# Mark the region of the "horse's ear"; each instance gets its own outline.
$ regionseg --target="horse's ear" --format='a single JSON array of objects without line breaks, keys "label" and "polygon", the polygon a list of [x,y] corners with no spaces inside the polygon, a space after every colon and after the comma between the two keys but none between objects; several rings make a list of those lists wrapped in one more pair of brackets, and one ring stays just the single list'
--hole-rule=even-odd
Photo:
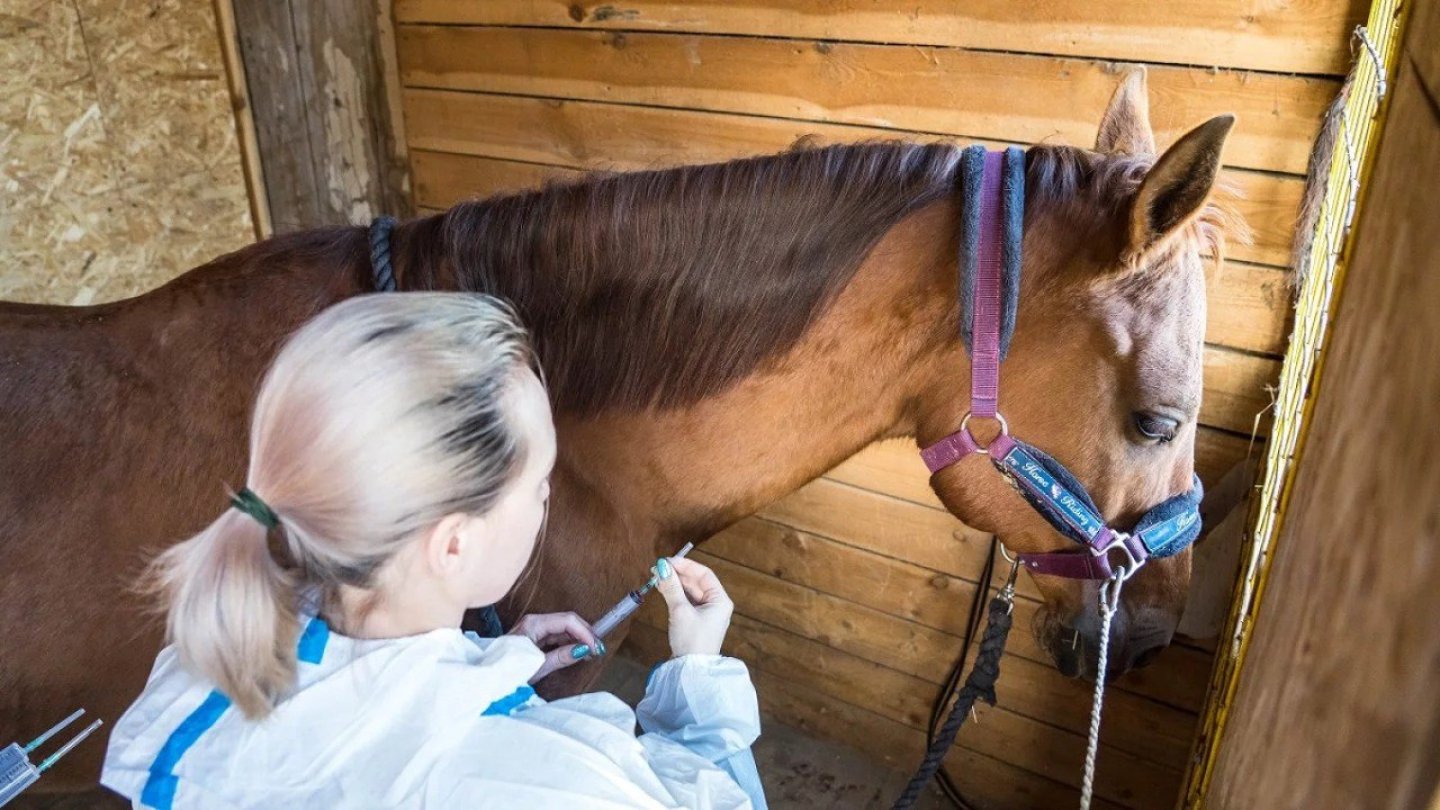
[{"label": "horse's ear", "polygon": [[1146,175],[1136,195],[1131,212],[1128,255],[1135,256],[1147,250],[1184,226],[1201,211],[1217,181],[1223,147],[1236,119],[1229,114],[1215,117],[1187,133],[1165,152]]},{"label": "horse's ear", "polygon": [[1095,149],[1102,153],[1155,154],[1155,144],[1149,120],[1146,72],[1143,66],[1131,70],[1114,93],[1100,124]]}]

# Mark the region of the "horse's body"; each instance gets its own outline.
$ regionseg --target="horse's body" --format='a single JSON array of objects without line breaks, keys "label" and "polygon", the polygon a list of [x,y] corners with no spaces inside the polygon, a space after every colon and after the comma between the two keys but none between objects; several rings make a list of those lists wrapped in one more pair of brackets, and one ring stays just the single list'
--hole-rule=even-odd
[{"label": "horse's body", "polygon": [[[733,164],[601,179],[473,204],[398,227],[392,238],[399,289],[485,290],[512,299],[534,333],[555,401],[559,444],[550,521],[535,579],[523,581],[502,615],[562,609],[597,617],[657,555],[708,535],[786,494],[879,437],[935,439],[958,426],[968,394],[968,363],[956,335],[954,147],[874,144],[795,153]],[[365,232],[351,227],[276,238],[220,259],[138,299],[90,308],[0,306],[0,740],[38,730],[78,705],[113,720],[138,691],[159,644],[158,627],[128,590],[147,550],[187,537],[225,508],[224,486],[242,481],[249,407],[262,371],[284,337],[327,304],[371,290]],[[1193,241],[1176,235],[1164,249],[1135,243],[1137,228],[1180,234],[1202,215],[1204,193],[1176,222],[1135,223],[1147,160],[1039,146],[1031,154],[1025,294],[1006,376],[1006,410],[1014,426],[1077,471],[1109,519],[1122,522],[1189,485],[1203,323],[1203,281]],[[1026,551],[1061,547],[1064,542],[991,475],[969,462],[933,480],[942,500],[960,517]],[[1128,585],[1116,633],[1118,671],[1169,639],[1184,599],[1189,556],[1152,563]],[[1078,674],[1070,631],[1094,645],[1093,586],[1042,581],[1049,608],[1038,631],[1066,670]],[[1129,438],[1130,412],[1142,407],[1174,414],[1180,431],[1169,445],[1149,446]],[[1105,124],[1125,138],[1143,115],[1131,91],[1119,95]],[[100,746],[92,745],[70,772],[94,777]],[[571,691],[594,675],[575,668],[549,686]]]}]

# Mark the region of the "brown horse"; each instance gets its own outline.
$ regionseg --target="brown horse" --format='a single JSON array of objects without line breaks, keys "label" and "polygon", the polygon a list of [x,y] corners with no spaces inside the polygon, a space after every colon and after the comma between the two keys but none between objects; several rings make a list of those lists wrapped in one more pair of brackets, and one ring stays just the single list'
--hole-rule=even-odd
[{"label": "brown horse", "polygon": [[[399,226],[392,237],[399,289],[482,290],[512,299],[532,329],[549,378],[561,438],[551,517],[530,610],[570,610],[595,618],[658,554],[702,538],[776,500],[877,439],[910,435],[925,444],[956,429],[968,401],[969,365],[958,337],[956,146],[872,143],[811,149],[724,164],[601,177],[475,202]],[[92,308],[0,305],[0,740],[42,728],[78,705],[113,720],[139,690],[161,638],[127,588],[146,550],[187,536],[226,506],[222,488],[243,476],[247,414],[257,381],[284,336],[328,304],[372,290],[365,229],[337,228],[276,237],[205,265],[144,296]],[[1209,200],[1230,118],[1218,118],[1192,131],[1156,162],[1141,73],[1121,86],[1101,125],[1097,151],[1041,145],[1028,150],[1024,280],[1017,329],[1004,371],[1005,409],[1016,432],[1058,458],[1088,486],[1106,518],[1121,526],[1190,483],[1206,307],[1201,255],[1218,216]],[[973,458],[934,477],[933,486],[948,508],[969,525],[999,533],[1013,550],[1042,551],[1071,546]],[[1152,561],[1126,587],[1111,659],[1121,672],[1168,643],[1186,596],[1189,556]],[[1038,583],[1047,602],[1036,630],[1065,672],[1084,672],[1098,632],[1095,586],[1055,579]],[[69,765],[70,778],[94,777],[101,745]],[[576,669],[549,687],[572,692],[595,674]]]}]

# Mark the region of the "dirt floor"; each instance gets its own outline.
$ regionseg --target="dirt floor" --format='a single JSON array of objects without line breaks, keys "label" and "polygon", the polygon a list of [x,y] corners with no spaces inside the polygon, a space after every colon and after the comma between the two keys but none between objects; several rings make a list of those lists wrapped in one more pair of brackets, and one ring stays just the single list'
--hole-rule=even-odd
[{"label": "dirt floor", "polygon": [[[891,769],[848,746],[814,738],[797,729],[768,720],[754,750],[769,804],[777,810],[820,808],[832,810],[870,810],[889,807],[904,786],[909,776]],[[128,806],[116,796],[94,792],[81,795],[60,796],[24,795],[5,810],[117,810]],[[597,688],[614,693],[633,705],[643,696],[648,667],[622,655],[610,665]],[[948,803],[932,787],[915,807],[928,810],[948,807]]]}]

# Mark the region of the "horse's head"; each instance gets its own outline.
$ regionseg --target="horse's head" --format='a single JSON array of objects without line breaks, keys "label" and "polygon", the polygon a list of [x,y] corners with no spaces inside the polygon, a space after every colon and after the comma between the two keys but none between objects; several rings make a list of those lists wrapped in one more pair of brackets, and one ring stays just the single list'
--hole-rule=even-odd
[{"label": "horse's head", "polygon": [[[1203,255],[1217,231],[1218,215],[1209,200],[1217,178],[1220,152],[1234,119],[1223,115],[1195,128],[1157,159],[1148,115],[1144,74],[1136,71],[1123,82],[1102,121],[1095,151],[1037,145],[1027,156],[1027,189],[1022,286],[1016,330],[1008,357],[1001,367],[1000,407],[1012,434],[1061,461],[1088,489],[1109,525],[1128,531],[1149,508],[1190,488],[1201,391],[1206,310]],[[1047,524],[982,458],[971,458],[937,474],[931,482],[944,502],[968,524],[997,534],[1013,552],[1076,551],[1080,547]],[[1191,572],[1189,552],[1147,562],[1127,583],[1111,629],[1110,676],[1146,663],[1170,641],[1185,602]],[[1093,676],[1100,629],[1098,582],[1036,576],[1045,601],[1034,630],[1065,674]],[[920,439],[926,443],[954,430],[967,401],[968,381],[949,376],[921,404]],[[978,440],[987,441],[998,428],[986,424],[973,428]]]}]

